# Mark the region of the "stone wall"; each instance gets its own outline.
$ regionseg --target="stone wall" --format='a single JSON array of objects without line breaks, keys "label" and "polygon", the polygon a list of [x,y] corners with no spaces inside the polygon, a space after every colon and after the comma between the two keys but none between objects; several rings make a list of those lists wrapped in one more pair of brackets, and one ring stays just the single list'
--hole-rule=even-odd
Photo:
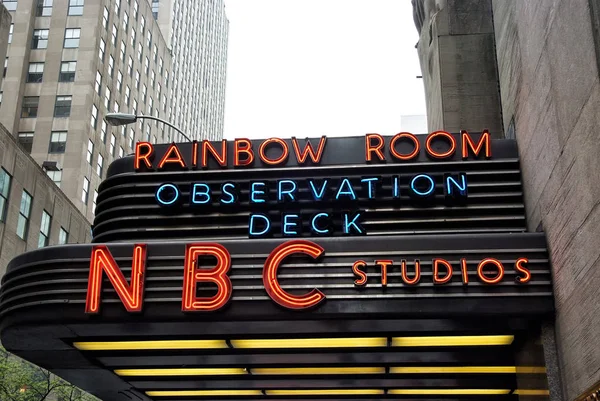
[{"label": "stone wall", "polygon": [[6,9],[2,3],[0,3],[0,61],[4,62],[6,56],[8,45],[8,40],[10,27],[12,19],[10,13]]},{"label": "stone wall", "polygon": [[543,229],[547,235],[554,273],[554,287],[557,311],[556,326],[557,343],[565,400],[574,400],[600,379],[600,195],[600,80],[589,0],[493,0],[493,7],[504,124],[513,121],[521,156],[529,230]]}]

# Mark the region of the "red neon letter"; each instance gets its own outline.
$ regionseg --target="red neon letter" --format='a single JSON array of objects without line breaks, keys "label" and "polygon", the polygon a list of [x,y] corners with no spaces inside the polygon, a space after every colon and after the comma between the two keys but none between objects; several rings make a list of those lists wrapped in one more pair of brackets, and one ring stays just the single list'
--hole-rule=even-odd
[{"label": "red neon letter", "polygon": [[[432,133],[427,137],[426,142],[426,150],[430,156],[436,159],[444,159],[452,156],[456,149],[456,140],[453,135],[447,132],[443,131],[437,131]],[[433,149],[432,144],[433,141],[439,137],[442,137],[448,140],[450,144],[450,148],[446,152],[440,153]]]},{"label": "red neon letter", "polygon": [[421,273],[420,262],[419,260],[415,260],[415,274],[413,278],[411,279],[408,278],[407,268],[407,264],[405,260],[402,260],[401,265],[401,270],[402,278],[405,284],[410,285],[416,285],[420,281]]},{"label": "red neon letter", "polygon": [[285,258],[291,255],[299,253],[306,254],[315,259],[324,254],[324,249],[316,243],[305,240],[291,240],[280,245],[270,254],[265,263],[263,273],[263,282],[267,293],[275,302],[284,307],[290,309],[306,309],[317,305],[325,299],[325,295],[317,289],[313,289],[307,294],[298,296],[290,294],[282,289],[277,279],[277,273],[280,266]]},{"label": "red neon letter", "polygon": [[195,169],[197,167],[198,159],[198,143],[195,139],[193,142],[192,153],[192,167]]},{"label": "red neon letter", "polygon": [[469,281],[468,274],[467,260],[463,258],[462,260],[461,258],[461,266],[462,274],[463,284],[468,285]]},{"label": "red neon letter", "polygon": [[388,266],[393,264],[393,260],[378,260],[374,262],[381,267],[381,283],[383,287],[387,286],[387,268]]},{"label": "red neon letter", "polygon": [[102,272],[105,271],[112,285],[128,312],[140,312],[142,308],[144,275],[146,260],[146,245],[140,244],[134,244],[131,279],[131,285],[128,285],[126,280],[122,272],[115,261],[107,246],[103,245],[97,245],[93,246],[92,251],[85,310],[86,313],[99,313],[102,285]]},{"label": "red neon letter", "polygon": [[[503,279],[504,275],[504,268],[502,264],[499,260],[492,258],[486,258],[479,263],[477,271],[479,277],[484,283],[489,284],[497,284]],[[485,275],[484,269],[487,264],[492,264],[498,269],[498,273],[496,277],[490,278]]]},{"label": "red neon letter", "polygon": [[211,153],[214,158],[220,166],[225,167],[227,166],[227,140],[222,140],[221,152],[220,156],[217,151],[213,146],[207,139],[202,142],[202,157],[201,166],[205,169],[208,165],[208,153]]},{"label": "red neon letter", "polygon": [[485,157],[490,159],[492,155],[491,146],[491,141],[490,134],[488,130],[484,130],[477,145],[475,146],[472,139],[470,135],[466,130],[461,131],[462,143],[462,158],[466,160],[469,156],[469,147],[476,157],[479,156],[482,149],[485,149]]},{"label": "red neon letter", "polygon": [[307,138],[305,147],[303,151],[300,151],[299,145],[297,139],[294,137],[292,137],[292,142],[298,163],[299,164],[304,165],[309,155],[312,161],[312,162],[316,164],[320,163],[324,149],[326,141],[326,136],[322,136],[319,143],[318,150],[315,152],[309,140]]},{"label": "red neon letter", "polygon": [[[407,132],[403,132],[398,134],[393,137],[390,143],[390,152],[392,156],[399,160],[408,161],[413,159],[418,156],[420,149],[420,144],[418,138],[414,135]],[[413,142],[414,148],[413,152],[407,155],[403,155],[397,152],[395,148],[396,142],[404,138],[407,138]]]},{"label": "red neon letter", "polygon": [[[212,311],[217,310],[224,306],[230,299],[232,292],[232,284],[230,279],[227,274],[231,265],[231,257],[226,248],[219,244],[213,243],[208,243],[204,244],[199,243],[195,244],[187,244],[186,249],[182,302],[182,311]],[[196,296],[197,282],[207,282],[217,284],[217,294],[212,297],[205,297],[201,298]],[[212,256],[217,259],[217,263],[215,267],[210,269],[199,269],[198,257],[201,256]]]},{"label": "red neon letter", "polygon": [[186,168],[185,162],[176,144],[172,143],[160,161],[158,167],[159,169],[163,169],[166,164],[170,163],[179,164],[182,168]]},{"label": "red neon letter", "polygon": [[[152,160],[154,155],[154,151],[152,143],[147,142],[137,142],[136,144],[134,164],[135,171],[140,170],[141,166],[141,161],[143,161],[147,169],[152,169]],[[144,149],[144,151],[141,150]]]},{"label": "red neon letter", "polygon": [[523,265],[529,263],[529,260],[526,258],[518,258],[515,264],[515,270],[520,273],[521,273],[525,276],[523,277],[517,277],[516,280],[518,283],[523,284],[528,283],[531,279],[532,277],[531,272]]},{"label": "red neon letter", "polygon": [[[271,138],[266,140],[260,145],[259,150],[259,155],[261,160],[265,163],[269,165],[277,165],[283,163],[287,160],[289,153],[289,148],[286,142],[281,139],[277,138]],[[280,145],[282,149],[282,153],[279,158],[273,159],[268,158],[266,154],[266,147],[273,143]]]},{"label": "red neon letter", "polygon": [[[235,167],[251,165],[254,160],[254,154],[252,150],[252,144],[250,140],[246,139],[236,139],[234,142],[234,165]],[[248,156],[243,160],[240,159],[240,154],[244,153]]]},{"label": "red neon letter", "polygon": [[[443,259],[433,259],[433,266],[434,274],[433,278],[434,284],[445,284],[451,281],[453,273],[453,269],[450,263]],[[446,268],[447,273],[444,278],[440,278],[439,274],[439,270],[440,264]]]},{"label": "red neon letter", "polygon": [[[377,134],[367,134],[365,139],[366,139],[365,147],[366,153],[366,161],[371,162],[373,157],[372,153],[376,154],[380,161],[385,161],[385,157],[381,149],[384,147],[384,139],[381,135]],[[376,139],[378,144],[373,145],[372,143],[372,139]]]},{"label": "red neon letter", "polygon": [[363,286],[367,284],[367,275],[361,268],[366,266],[366,262],[362,260],[357,260],[353,265],[352,269],[354,274],[358,278],[353,282],[357,286]]}]

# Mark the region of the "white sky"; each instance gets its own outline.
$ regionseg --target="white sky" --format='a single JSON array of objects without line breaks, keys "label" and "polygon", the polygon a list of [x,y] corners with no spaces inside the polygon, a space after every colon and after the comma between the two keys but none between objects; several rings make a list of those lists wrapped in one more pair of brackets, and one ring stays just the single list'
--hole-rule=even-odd
[{"label": "white sky", "polygon": [[421,79],[415,77],[421,74],[415,45],[419,39],[412,18],[412,7],[409,0],[225,0],[226,10],[230,23],[224,138],[315,137],[322,136],[363,135],[367,133],[394,134],[400,131],[400,115],[425,114],[424,92]]}]

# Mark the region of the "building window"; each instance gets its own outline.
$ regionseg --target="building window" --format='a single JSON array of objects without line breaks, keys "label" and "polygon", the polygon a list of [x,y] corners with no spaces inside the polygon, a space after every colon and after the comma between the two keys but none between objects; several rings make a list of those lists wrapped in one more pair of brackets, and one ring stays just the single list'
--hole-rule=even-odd
[{"label": "building window", "polygon": [[126,34],[128,27],[129,20],[129,16],[127,12],[124,12],[122,23],[123,30],[125,33]]},{"label": "building window", "polygon": [[164,79],[165,87],[167,87],[168,89],[169,85],[169,71],[167,70],[165,70],[165,81]]},{"label": "building window", "polygon": [[104,7],[103,13],[103,17],[102,24],[105,30],[108,30],[109,18],[109,11],[107,7]]},{"label": "building window", "polygon": [[100,138],[103,143],[105,143],[106,139],[107,128],[107,124],[105,120],[102,120],[101,127],[101,131]]},{"label": "building window", "polygon": [[122,90],[122,87],[123,75],[120,70],[119,72],[118,70],[117,77],[117,89],[121,94]]},{"label": "building window", "polygon": [[4,64],[3,77],[4,78],[6,77],[8,64],[9,57],[6,57],[5,60]]},{"label": "building window", "polygon": [[147,47],[150,51],[151,48],[152,40],[152,34],[150,30],[147,31],[146,39],[146,43]]},{"label": "building window", "polygon": [[68,16],[69,15],[77,16],[79,15],[83,15],[84,0],[69,0]]},{"label": "building window", "polygon": [[12,177],[2,168],[0,168],[0,221],[5,222],[6,220],[6,216],[8,208],[8,201],[10,193],[11,181]]},{"label": "building window", "polygon": [[54,113],[54,117],[69,117],[70,115],[71,106],[72,100],[72,95],[66,96],[57,96],[55,106]]},{"label": "building window", "polygon": [[163,73],[163,66],[164,62],[162,56],[159,60],[159,74],[162,75]]},{"label": "building window", "polygon": [[119,150],[118,157],[121,158],[124,156],[124,150],[120,145]]},{"label": "building window", "polygon": [[112,77],[114,72],[114,59],[112,55],[109,55],[108,72],[109,77],[113,78]]},{"label": "building window", "polygon": [[92,125],[93,129],[96,129],[97,125],[98,111],[97,107],[94,105],[92,105],[91,122],[91,127]]},{"label": "building window", "polygon": [[129,55],[127,70],[127,74],[131,77],[133,73],[133,58],[130,56]]},{"label": "building window", "polygon": [[43,209],[40,227],[40,235],[38,241],[38,248],[42,248],[48,245],[49,241],[50,230],[51,222],[51,216]]},{"label": "building window", "polygon": [[153,99],[150,95],[148,103],[148,110],[147,114],[150,115],[152,115],[153,101]]},{"label": "building window", "polygon": [[68,240],[68,237],[69,233],[62,227],[60,227],[59,233],[58,244],[61,245],[67,244]]},{"label": "building window", "polygon": [[83,185],[82,189],[81,200],[83,203],[87,205],[88,202],[89,190],[90,181],[85,177],[84,178]]},{"label": "building window", "polygon": [[163,107],[163,112],[166,112],[167,108],[167,102],[166,95],[163,94],[163,103],[162,101]]},{"label": "building window", "polygon": [[126,54],[126,44],[124,40],[121,41],[120,53],[120,57],[121,61],[124,65],[125,62]]},{"label": "building window", "polygon": [[130,96],[131,90],[130,92],[130,87],[127,85],[125,89],[125,103],[128,107],[130,104]]},{"label": "building window", "polygon": [[106,45],[105,41],[101,38],[100,37],[99,50],[99,59],[103,62],[104,60]]},{"label": "building window", "polygon": [[140,76],[139,70],[138,72],[136,69],[135,76],[135,88],[139,90]]},{"label": "building window", "polygon": [[142,102],[145,103],[146,103],[147,90],[147,86],[144,84],[143,83],[142,90]]},{"label": "building window", "polygon": [[12,41],[14,30],[14,23],[11,23],[9,30],[8,43],[8,44],[12,43]]},{"label": "building window", "polygon": [[98,95],[102,95],[101,94],[102,76],[100,72],[98,71],[97,70],[95,81],[95,90]]},{"label": "building window", "polygon": [[135,49],[136,32],[134,28],[132,26],[131,31],[130,39],[130,43],[133,49],[134,47]]},{"label": "building window", "polygon": [[116,100],[114,104],[113,112],[119,112],[120,108],[120,106],[118,102]]},{"label": "building window", "polygon": [[24,149],[26,151],[31,154],[33,141],[34,133],[32,132],[19,132],[18,135],[18,140],[21,145]]},{"label": "building window", "polygon": [[37,3],[36,16],[51,16],[52,14],[52,6],[53,0],[38,0]]},{"label": "building window", "polygon": [[139,5],[137,0],[135,0],[134,3],[133,7],[134,13],[134,19],[138,20],[138,15]]},{"label": "building window", "polygon": [[153,89],[155,88],[156,80],[155,72],[153,71],[151,71],[151,74],[150,85]]},{"label": "building window", "polygon": [[115,151],[116,138],[114,134],[111,134],[110,147],[110,155],[114,157]]},{"label": "building window", "polygon": [[29,63],[29,67],[28,71],[27,80],[28,83],[38,83],[42,82],[44,69],[44,64],[43,62],[41,63]]},{"label": "building window", "polygon": [[77,48],[79,47],[80,37],[80,28],[67,28],[65,31],[64,48]]},{"label": "building window", "polygon": [[120,0],[115,0],[114,10],[118,17],[120,10]]},{"label": "building window", "polygon": [[86,158],[87,161],[91,166],[92,162],[94,148],[94,144],[90,138],[88,141],[88,142]]},{"label": "building window", "polygon": [[75,78],[76,70],[76,61],[68,61],[64,62],[65,61],[61,62],[61,66],[59,76],[59,82],[74,82]]},{"label": "building window", "polygon": [[37,117],[39,102],[39,97],[23,97],[21,118],[32,118]]},{"label": "building window", "polygon": [[98,193],[95,189],[94,192],[93,199],[92,212],[93,213],[95,214],[95,212],[97,204],[97,199]]},{"label": "building window", "polygon": [[158,56],[157,54],[158,52],[158,48],[156,44],[154,44],[153,49],[153,60],[156,64]]},{"label": "building window", "polygon": [[114,47],[115,45],[116,47],[118,33],[118,29],[115,23],[112,27],[111,37],[111,41]]},{"label": "building window", "polygon": [[148,76],[149,70],[149,58],[147,57],[145,57],[144,72],[146,76]]},{"label": "building window", "polygon": [[9,12],[10,11],[16,11],[17,7],[17,0],[3,0],[3,4]]},{"label": "building window", "polygon": [[47,29],[34,29],[32,37],[32,43],[31,48],[34,49],[46,49],[48,45],[49,30]]},{"label": "building window", "polygon": [[106,108],[107,111],[109,111],[109,107],[111,99],[111,92],[109,88],[107,86],[105,89],[104,100],[104,104]]},{"label": "building window", "polygon": [[17,226],[17,234],[21,239],[26,240],[28,229],[30,214],[31,210],[32,198],[30,194],[23,190],[21,199],[18,219]]},{"label": "building window", "polygon": [[104,159],[102,155],[100,154],[98,154],[96,170],[97,175],[101,178],[102,178],[103,168]]},{"label": "building window", "polygon": [[0,107],[1,107],[3,95],[3,91],[0,91]]},{"label": "building window", "polygon": [[62,170],[57,170],[59,171],[47,171],[47,174],[50,179],[59,187],[60,187],[62,178]]},{"label": "building window", "polygon": [[65,152],[67,137],[67,131],[55,131],[51,133],[51,137],[49,147],[49,153],[63,153]]},{"label": "building window", "polygon": [[132,151],[134,147],[134,142],[135,132],[133,128],[130,128],[129,135],[129,147]]},{"label": "building window", "polygon": [[145,18],[143,15],[140,20],[140,31],[143,37],[143,33],[145,28]]},{"label": "building window", "polygon": [[138,61],[142,62],[143,48],[141,41],[140,43],[139,41],[137,51],[137,55]]}]

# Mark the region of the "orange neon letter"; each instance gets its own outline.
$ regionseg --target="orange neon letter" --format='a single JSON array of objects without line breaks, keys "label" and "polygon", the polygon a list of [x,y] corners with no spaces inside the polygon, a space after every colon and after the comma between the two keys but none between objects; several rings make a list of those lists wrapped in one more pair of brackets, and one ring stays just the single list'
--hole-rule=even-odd
[{"label": "orange neon letter", "polygon": [[[456,147],[456,140],[453,135],[447,132],[443,131],[436,131],[430,134],[429,134],[426,140],[426,149],[428,154],[432,157],[436,159],[444,159],[450,157],[455,153]],[[433,148],[432,143],[436,138],[444,138],[448,141],[450,145],[449,149],[445,152],[439,152]]]},{"label": "orange neon letter", "polygon": [[392,265],[394,261],[390,260],[378,260],[374,262],[381,267],[381,282],[382,286],[387,286],[387,270],[388,266]]},{"label": "orange neon letter", "polygon": [[300,151],[299,145],[297,139],[294,137],[292,137],[292,142],[298,163],[301,165],[306,163],[308,157],[310,156],[312,162],[316,164],[320,163],[324,150],[326,142],[326,136],[322,136],[320,140],[318,148],[316,152],[314,150],[311,143],[307,138],[306,143],[304,150]]},{"label": "orange neon letter", "polygon": [[[420,145],[419,141],[417,137],[411,133],[403,132],[398,134],[393,137],[390,143],[390,148],[389,150],[392,156],[398,160],[407,161],[411,160],[418,156],[420,149]],[[408,154],[401,154],[395,149],[396,142],[404,138],[406,138],[413,142],[414,149],[412,153]]]},{"label": "orange neon letter", "polygon": [[[254,154],[252,150],[252,144],[250,140],[246,139],[236,139],[234,142],[234,165],[235,167],[251,165],[254,160]],[[243,160],[240,159],[240,155],[244,153],[247,157]]]},{"label": "orange neon letter", "polygon": [[[226,248],[219,244],[213,243],[197,243],[186,245],[182,302],[182,310],[186,312],[191,311],[214,311],[219,309],[226,305],[230,298],[232,293],[232,284],[230,279],[227,274],[231,266],[231,257]],[[217,294],[212,297],[205,297],[201,298],[196,296],[197,282],[205,282],[217,284]],[[211,256],[217,258],[217,263],[214,268],[206,269],[200,269],[198,258],[202,256]]]},{"label": "orange neon letter", "polygon": [[[449,262],[443,259],[433,259],[433,267],[434,273],[433,278],[434,284],[445,284],[451,281],[453,274],[453,268]],[[444,278],[440,278],[439,271],[440,265],[446,267],[446,275]]]},{"label": "orange neon letter", "polygon": [[[494,285],[492,284],[497,284],[503,279],[505,271],[504,267],[500,261],[496,259],[492,258],[486,258],[479,263],[477,271],[479,277],[484,283]],[[491,264],[497,267],[498,272],[495,278],[490,278],[485,275],[484,269],[487,264]]]},{"label": "orange neon letter", "polygon": [[182,168],[186,168],[185,162],[176,144],[172,143],[160,161],[158,167],[159,169],[163,169],[166,164],[179,164]]},{"label": "orange neon letter", "polygon": [[353,283],[357,286],[363,286],[367,284],[367,273],[360,269],[366,266],[366,262],[363,260],[358,260],[353,264],[352,268],[354,275],[358,277],[357,278]]},{"label": "orange neon letter", "polygon": [[492,155],[490,134],[488,130],[484,130],[481,136],[477,145],[475,146],[473,141],[470,135],[466,130],[461,131],[462,143],[462,158],[466,160],[469,156],[469,148],[477,158],[481,152],[483,148],[485,150],[484,157],[490,159]]},{"label": "orange neon letter", "polygon": [[[381,135],[377,134],[367,134],[365,140],[366,161],[371,162],[373,157],[373,153],[376,154],[380,161],[385,161],[385,157],[381,149],[384,147],[384,139]],[[377,143],[375,145],[371,140],[375,139]]]},{"label": "orange neon letter", "polygon": [[195,169],[197,167],[198,161],[198,141],[194,140],[192,144],[192,167]]},{"label": "orange neon letter", "polygon": [[468,271],[467,260],[463,258],[462,260],[461,258],[461,267],[463,284],[468,285],[469,281],[468,275]]},{"label": "orange neon letter", "polygon": [[316,259],[324,253],[324,249],[316,243],[305,240],[292,240],[281,244],[269,255],[265,263],[263,273],[263,284],[268,295],[278,304],[286,308],[298,310],[312,307],[317,305],[325,299],[325,295],[317,289],[313,289],[308,293],[304,295],[293,295],[282,289],[277,279],[277,272],[283,261],[287,257],[291,255],[300,253],[308,255],[314,259]]},{"label": "orange neon letter", "polygon": [[[269,165],[277,165],[283,163],[287,160],[289,153],[289,148],[287,144],[284,140],[277,138],[271,138],[266,140],[260,145],[259,150],[259,156],[261,160],[265,163]],[[267,157],[266,152],[267,147],[272,144],[277,144],[281,146],[282,150],[281,156],[275,159],[271,159]]]},{"label": "orange neon letter", "polygon": [[529,263],[529,260],[526,258],[518,258],[515,264],[515,270],[518,272],[523,274],[523,277],[518,277],[517,276],[516,281],[521,284],[525,284],[529,282],[531,280],[532,276],[530,271],[524,265]]},{"label": "orange neon letter", "polygon": [[115,261],[107,246],[103,245],[97,245],[93,246],[92,251],[85,310],[86,313],[98,313],[100,308],[100,300],[102,288],[102,271],[106,272],[110,282],[128,312],[138,312],[142,311],[144,274],[146,262],[146,245],[140,244],[135,244],[133,250],[133,255],[131,279],[131,283],[129,286],[122,272]]},{"label": "orange neon letter", "polygon": [[140,170],[141,166],[141,161],[143,161],[147,169],[152,169],[152,160],[154,156],[154,149],[152,144],[148,142],[137,142],[135,152],[134,166],[135,170]]},{"label": "orange neon letter", "polygon": [[222,140],[221,153],[220,155],[214,147],[207,139],[202,142],[202,157],[201,166],[205,169],[208,165],[208,153],[210,153],[220,166],[225,167],[227,166],[227,140]]},{"label": "orange neon letter", "polygon": [[415,285],[419,283],[421,275],[421,271],[420,262],[419,260],[415,260],[415,274],[413,278],[409,279],[407,271],[407,264],[406,260],[402,260],[401,265],[401,271],[402,279],[406,285]]}]

